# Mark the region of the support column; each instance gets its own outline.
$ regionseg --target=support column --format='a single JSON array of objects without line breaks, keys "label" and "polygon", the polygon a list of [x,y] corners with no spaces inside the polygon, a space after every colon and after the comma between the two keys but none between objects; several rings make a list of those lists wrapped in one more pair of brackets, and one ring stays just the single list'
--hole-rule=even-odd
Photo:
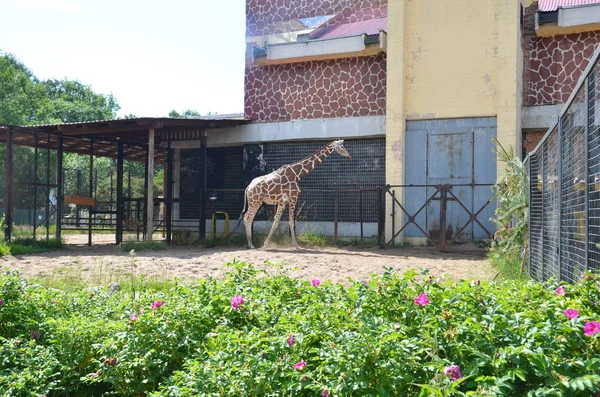
[{"label": "support column", "polygon": [[116,244],[118,245],[122,243],[123,239],[123,212],[124,208],[123,203],[123,185],[124,151],[124,147],[122,142],[119,142],[118,145],[117,160],[116,175]]},{"label": "support column", "polygon": [[199,241],[205,240],[206,236],[206,182],[207,176],[206,172],[207,154],[207,143],[206,130],[203,129],[201,133],[200,146],[200,163],[202,167],[201,174],[201,193],[199,196],[199,203],[200,207],[199,218]]},{"label": "support column", "polygon": [[146,184],[147,182],[146,226],[146,237],[147,241],[152,241],[153,229],[154,191],[153,189],[154,183],[154,135],[155,133],[154,128],[150,128],[148,134],[148,150]]},{"label": "support column", "polygon": [[[173,199],[180,199],[180,178],[181,156],[181,149],[174,149],[173,181]],[[173,209],[172,220],[180,220],[180,204],[177,200],[173,205]]]},{"label": "support column", "polygon": [[13,143],[13,130],[9,126],[7,133],[6,165],[6,186],[5,209],[5,233],[4,237],[6,241],[11,241],[13,218]]},{"label": "support column", "polygon": [[173,206],[172,202],[173,192],[173,150],[170,146],[172,145],[169,141],[169,146],[167,150],[167,160],[165,172],[165,187],[164,191],[165,203],[165,212],[164,217],[166,233],[166,239],[167,243],[171,243],[172,231],[172,212]]},{"label": "support column", "polygon": [[[89,171],[89,197],[93,199],[93,191],[94,193],[93,186],[93,165],[94,145],[93,138],[90,138],[90,149],[89,154],[90,158],[89,165],[90,166]],[[89,205],[88,208],[88,246],[92,246],[92,227],[93,219],[92,214],[93,210],[93,206]]]},{"label": "support column", "polygon": [[[388,68],[387,75],[386,133],[386,185],[403,185],[405,178],[405,111],[404,90],[406,77],[404,72],[405,50],[405,32],[406,26],[405,19],[405,0],[389,0],[388,5],[388,40],[387,65],[394,65],[394,67]],[[385,212],[390,222],[386,222],[385,237],[386,243],[392,238],[394,233],[393,229],[399,230],[404,223],[404,213],[397,206],[390,195],[385,201]],[[391,187],[391,190],[400,203],[404,203],[404,189],[400,187]],[[404,233],[401,233],[392,243],[403,243]]]},{"label": "support column", "polygon": [[61,241],[62,235],[62,216],[63,194],[63,169],[62,165],[63,159],[63,138],[61,133],[58,137],[57,149],[56,164],[56,179],[57,183],[56,198],[56,239]]}]

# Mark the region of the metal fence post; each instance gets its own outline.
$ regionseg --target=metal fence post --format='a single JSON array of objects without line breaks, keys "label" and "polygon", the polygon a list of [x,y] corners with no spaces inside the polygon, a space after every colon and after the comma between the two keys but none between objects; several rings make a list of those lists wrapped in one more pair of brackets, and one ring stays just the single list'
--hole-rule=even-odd
[{"label": "metal fence post", "polygon": [[[93,185],[93,165],[94,147],[94,143],[93,138],[90,138],[90,146],[89,153],[90,159],[89,166],[90,164],[89,175],[89,194],[90,198],[93,198],[93,192],[94,194]],[[92,214],[93,210],[93,206],[89,205],[88,208],[88,246],[92,246],[92,228],[93,218]]]},{"label": "metal fence post", "polygon": [[591,110],[590,107],[590,96],[592,93],[589,86],[590,80],[590,75],[587,75],[585,82],[585,91],[586,111],[585,134],[585,151],[584,166],[585,178],[584,203],[585,207],[584,211],[585,233],[585,269],[589,271],[589,138]]},{"label": "metal fence post", "polygon": [[[545,208],[544,203],[545,173],[544,160],[546,156],[545,146],[543,144],[540,149],[541,149],[541,167],[538,160],[538,168],[541,168],[541,172],[538,174],[541,175],[541,208],[543,209]],[[541,235],[542,243],[542,259],[541,263],[542,267],[542,282],[545,281],[546,267],[544,257],[544,246],[546,235],[544,217],[544,213],[542,209]]]},{"label": "metal fence post", "polygon": [[558,130],[557,128],[558,136],[558,143],[557,147],[558,155],[558,160],[557,164],[558,172],[558,198],[559,202],[558,209],[558,243],[556,248],[557,256],[557,260],[558,276],[559,282],[562,278],[562,239],[561,235],[562,231],[562,214],[563,200],[562,195],[563,191],[562,186],[563,181],[562,164],[563,128],[562,124],[562,120],[560,116],[558,116],[558,122],[557,120]]},{"label": "metal fence post", "polygon": [[338,240],[338,220],[339,194],[338,190],[335,191],[334,208],[334,241],[337,242]]}]

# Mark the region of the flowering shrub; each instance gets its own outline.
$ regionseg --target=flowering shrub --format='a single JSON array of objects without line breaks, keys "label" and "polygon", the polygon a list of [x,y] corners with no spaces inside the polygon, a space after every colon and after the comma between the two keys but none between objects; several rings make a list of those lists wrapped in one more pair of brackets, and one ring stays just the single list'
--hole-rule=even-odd
[{"label": "flowering shrub", "polygon": [[565,294],[556,294],[557,285],[520,282],[441,281],[431,278],[421,281],[411,272],[400,276],[388,269],[381,275],[346,287],[322,281],[317,289],[311,281],[296,280],[283,275],[257,277],[259,271],[237,261],[223,282],[207,278],[192,286],[173,284],[137,288],[134,294],[125,289],[109,296],[107,289],[63,291],[28,283],[16,274],[0,275],[0,349],[0,394],[9,396],[26,395],[218,396],[222,395],[369,396],[382,395],[405,396],[525,395],[556,396],[588,396],[600,391],[600,293],[597,275],[588,275],[580,284],[567,287]]}]

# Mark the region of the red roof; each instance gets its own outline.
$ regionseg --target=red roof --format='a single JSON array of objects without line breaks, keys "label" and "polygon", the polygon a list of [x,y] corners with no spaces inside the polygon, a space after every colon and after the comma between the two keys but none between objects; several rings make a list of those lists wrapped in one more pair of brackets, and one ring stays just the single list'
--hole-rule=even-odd
[{"label": "red roof", "polygon": [[539,10],[545,12],[552,11],[556,11],[560,7],[569,7],[600,3],[600,0],[539,0],[538,5]]},{"label": "red roof", "polygon": [[362,34],[373,35],[377,34],[381,31],[387,31],[387,18],[383,18],[379,19],[374,19],[338,25],[336,26],[331,26],[315,30],[310,35],[310,40],[319,39],[326,39],[340,37],[357,35]]}]

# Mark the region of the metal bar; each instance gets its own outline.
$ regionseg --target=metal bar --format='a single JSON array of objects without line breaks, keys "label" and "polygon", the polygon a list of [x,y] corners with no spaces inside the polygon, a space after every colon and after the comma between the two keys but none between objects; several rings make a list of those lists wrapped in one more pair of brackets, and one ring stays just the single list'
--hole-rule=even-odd
[{"label": "metal bar", "polygon": [[[76,185],[77,194],[80,195],[81,193],[81,170],[77,168],[76,179]],[[76,208],[76,223],[79,227],[80,222],[80,218],[79,205],[76,205],[75,210]]]},{"label": "metal bar", "polygon": [[[395,194],[395,190],[392,190],[392,232],[392,236],[394,236],[390,241],[394,242],[393,241],[395,237],[395,219],[396,212],[395,205],[396,207],[395,201],[396,203]],[[388,192],[389,194],[389,189]]]},{"label": "metal bar", "polygon": [[530,160],[526,162],[528,181],[528,195],[527,199],[528,205],[528,217],[529,215],[528,224],[528,246],[527,250],[529,269],[529,276],[533,278],[532,271],[531,261],[532,257],[531,255],[532,247],[532,231],[531,224],[532,202],[532,185],[533,179],[531,173],[531,162],[529,154],[525,160]]},{"label": "metal bar", "polygon": [[337,191],[335,192],[334,207],[334,242],[337,242],[338,238],[338,215],[339,199],[339,195]]},{"label": "metal bar", "polygon": [[589,86],[591,82],[590,75],[586,76],[585,89],[586,112],[585,135],[585,156],[584,161],[585,183],[584,185],[585,189],[584,203],[585,207],[584,211],[585,233],[585,269],[589,270],[589,191],[589,143],[590,121],[591,116],[590,101],[591,91]]},{"label": "metal bar", "polygon": [[124,144],[120,142],[117,147],[117,156],[116,179],[116,234],[115,232],[116,241],[115,241],[117,245],[121,244],[123,240],[123,174],[124,152]]},{"label": "metal bar", "polygon": [[[35,143],[34,152],[34,165],[33,163],[34,170],[34,181],[35,181],[34,185],[33,206],[34,215],[33,218],[33,239],[36,240],[37,228],[38,224],[37,223],[37,196],[38,192],[37,188],[38,164],[38,159],[39,151],[38,153],[39,139],[38,134],[34,134],[34,145]],[[48,207],[48,202],[47,205]]]},{"label": "metal bar", "polygon": [[[541,209],[545,208],[544,205],[544,198],[545,172],[544,168],[545,149],[542,144],[541,151],[541,168],[542,186],[542,190],[541,194],[542,194],[541,200],[542,204]],[[542,225],[541,229],[542,247],[545,241],[545,232],[543,210],[542,213]],[[545,281],[545,267],[544,253],[542,248],[542,282]],[[560,126],[558,132],[560,137]],[[559,282],[560,280],[560,271],[559,273]],[[561,179],[558,183],[562,183]],[[561,221],[559,217],[559,223]],[[560,204],[559,207],[560,209]]]},{"label": "metal bar", "polygon": [[[563,193],[562,184],[563,179],[562,160],[562,155],[561,151],[563,146],[563,130],[562,119],[559,115],[557,123],[558,127],[558,142],[557,149],[558,163],[557,161],[558,187],[558,240],[556,248],[556,252],[558,273],[558,281],[562,279],[562,224]],[[542,197],[545,184],[543,178],[542,183]],[[542,251],[542,259],[543,257],[543,249]],[[542,212],[542,219],[543,217],[543,210]],[[545,149],[543,153],[545,154]]]},{"label": "metal bar", "polygon": [[5,223],[4,238],[7,242],[11,240],[13,220],[13,204],[14,206],[13,197],[13,156],[14,158],[13,149],[13,144],[14,134],[12,128],[8,126],[7,137],[6,162],[6,196],[5,201],[6,205],[5,212]]},{"label": "metal bar", "polygon": [[440,237],[437,248],[441,251],[447,249],[446,240],[446,219],[447,201],[448,185],[443,185],[437,190],[440,190]]},{"label": "metal bar", "polygon": [[63,152],[62,148],[63,144],[63,139],[62,135],[58,135],[58,142],[56,152],[56,179],[57,181],[56,186],[57,190],[56,197],[56,239],[60,241],[62,238],[62,214],[63,192],[63,169],[62,165],[63,159]]},{"label": "metal bar", "polygon": [[201,193],[199,197],[200,202],[199,227],[199,241],[205,240],[206,234],[206,201],[205,197],[206,193],[207,173],[206,171],[207,165],[207,146],[206,131],[202,130],[200,142],[200,163],[202,166],[201,177],[202,181],[201,186]]},{"label": "metal bar", "polygon": [[[89,154],[90,158],[89,163],[90,168],[89,171],[89,193],[90,197],[93,197],[93,162],[94,146],[94,142],[93,138],[90,138],[90,145]],[[87,207],[89,212],[88,217],[89,221],[88,222],[88,246],[92,246],[92,214],[93,208],[91,205]]]},{"label": "metal bar", "polygon": [[363,208],[363,202],[362,191],[363,190],[359,191],[359,210],[360,230],[360,234],[361,242],[364,238],[364,232],[363,228],[364,228],[363,220],[363,216],[362,212]]},{"label": "metal bar", "polygon": [[378,193],[378,244],[381,248],[385,248],[386,245],[384,236],[385,230],[385,203],[386,187],[380,189]]}]

